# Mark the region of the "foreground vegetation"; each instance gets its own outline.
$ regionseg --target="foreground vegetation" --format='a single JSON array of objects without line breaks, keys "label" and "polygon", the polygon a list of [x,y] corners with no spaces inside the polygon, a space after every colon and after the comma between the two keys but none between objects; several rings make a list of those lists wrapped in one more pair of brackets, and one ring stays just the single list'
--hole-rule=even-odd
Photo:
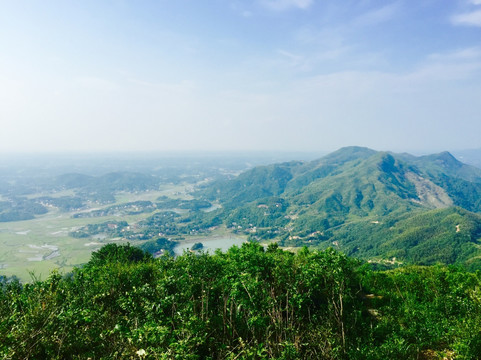
[{"label": "foreground vegetation", "polygon": [[481,279],[479,273],[470,273],[456,267],[408,267],[383,272],[371,270],[368,266],[331,249],[324,251],[310,251],[305,248],[294,254],[271,245],[266,249],[257,244],[250,243],[223,253],[194,255],[190,253],[174,258],[167,256],[157,259],[135,247],[110,244],[97,251],[86,265],[65,276],[54,272],[44,281],[36,281],[23,285],[13,279],[2,279],[0,290],[0,355],[4,358],[95,359],[134,358],[157,359],[402,359],[478,359],[481,352]]}]

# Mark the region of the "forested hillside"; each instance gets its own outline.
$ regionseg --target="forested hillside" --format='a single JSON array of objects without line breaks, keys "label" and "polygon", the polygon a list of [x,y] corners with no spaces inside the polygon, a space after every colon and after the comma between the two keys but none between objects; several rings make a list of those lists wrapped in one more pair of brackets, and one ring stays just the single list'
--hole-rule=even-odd
[{"label": "forested hillside", "polygon": [[367,265],[333,250],[309,251],[306,247],[296,254],[281,250],[275,244],[265,248],[257,244],[245,244],[240,248],[234,247],[225,253],[195,255],[190,253],[174,258],[166,256],[156,259],[134,247],[110,244],[93,254],[90,262],[66,275],[52,273],[48,279],[23,285],[12,279],[3,278],[0,284],[0,357],[9,359],[320,359],[478,359],[481,352],[481,281],[480,276],[455,267],[408,267],[387,271],[373,271]]},{"label": "forested hillside", "polygon": [[277,239],[282,246],[313,246],[321,248],[333,246],[348,254],[376,261],[404,262],[420,264],[450,263],[462,263],[471,268],[479,268],[481,252],[481,216],[481,170],[460,162],[447,152],[426,156],[417,157],[407,154],[397,154],[356,147],[347,147],[312,162],[292,162],[254,168],[229,181],[219,181],[204,188],[198,193],[206,199],[220,201],[224,206],[223,218],[228,227],[249,234],[253,240]]}]

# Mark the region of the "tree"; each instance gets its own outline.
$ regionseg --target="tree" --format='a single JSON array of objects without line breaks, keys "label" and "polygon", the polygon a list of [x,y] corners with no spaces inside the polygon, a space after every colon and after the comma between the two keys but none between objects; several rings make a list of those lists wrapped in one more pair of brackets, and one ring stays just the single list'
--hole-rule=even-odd
[{"label": "tree", "polygon": [[92,253],[91,259],[86,265],[87,269],[89,267],[104,265],[108,263],[130,263],[145,262],[149,261],[153,259],[152,255],[136,247],[131,246],[130,243],[124,245],[110,244],[106,245],[97,251]]}]

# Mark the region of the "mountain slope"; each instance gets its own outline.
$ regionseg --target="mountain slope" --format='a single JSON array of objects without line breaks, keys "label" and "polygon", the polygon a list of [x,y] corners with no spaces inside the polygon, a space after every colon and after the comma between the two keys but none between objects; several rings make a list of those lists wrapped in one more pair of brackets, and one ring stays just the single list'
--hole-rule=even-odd
[{"label": "mountain slope", "polygon": [[210,199],[219,198],[224,206],[228,208],[236,207],[240,204],[248,203],[260,198],[264,198],[272,196],[276,196],[284,192],[286,186],[293,177],[296,169],[303,165],[300,161],[264,166],[258,166],[241,174],[235,179],[228,181],[222,180],[216,182],[203,191],[203,195]]},{"label": "mountain slope", "polygon": [[329,244],[325,243],[324,247],[330,245],[340,249],[350,255],[371,259],[387,259],[392,262],[399,261],[424,265],[462,263],[471,269],[481,269],[481,216],[456,207],[406,213],[400,216],[388,216],[379,221],[362,221],[347,223],[342,227],[326,232],[329,236]]},{"label": "mountain slope", "polygon": [[311,245],[320,247],[335,246],[348,253],[365,258],[396,258],[415,263],[442,263],[468,262],[471,257],[481,255],[477,242],[481,227],[481,217],[470,212],[481,212],[481,170],[460,162],[448,153],[417,157],[406,154],[397,154],[356,147],[347,147],[312,162],[294,162],[255,168],[228,182],[217,182],[203,192],[206,197],[218,199],[224,205],[224,219],[228,226],[250,234],[257,239],[278,239],[282,245],[289,246]]}]

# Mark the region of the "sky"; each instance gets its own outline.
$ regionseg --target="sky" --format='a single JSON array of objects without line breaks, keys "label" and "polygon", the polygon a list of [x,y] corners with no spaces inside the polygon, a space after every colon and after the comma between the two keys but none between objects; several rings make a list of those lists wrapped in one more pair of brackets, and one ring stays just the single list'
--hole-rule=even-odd
[{"label": "sky", "polygon": [[425,152],[481,148],[481,0],[156,0],[0,0],[0,153],[27,152],[206,151],[330,151],[348,145],[366,146],[378,150]]}]

